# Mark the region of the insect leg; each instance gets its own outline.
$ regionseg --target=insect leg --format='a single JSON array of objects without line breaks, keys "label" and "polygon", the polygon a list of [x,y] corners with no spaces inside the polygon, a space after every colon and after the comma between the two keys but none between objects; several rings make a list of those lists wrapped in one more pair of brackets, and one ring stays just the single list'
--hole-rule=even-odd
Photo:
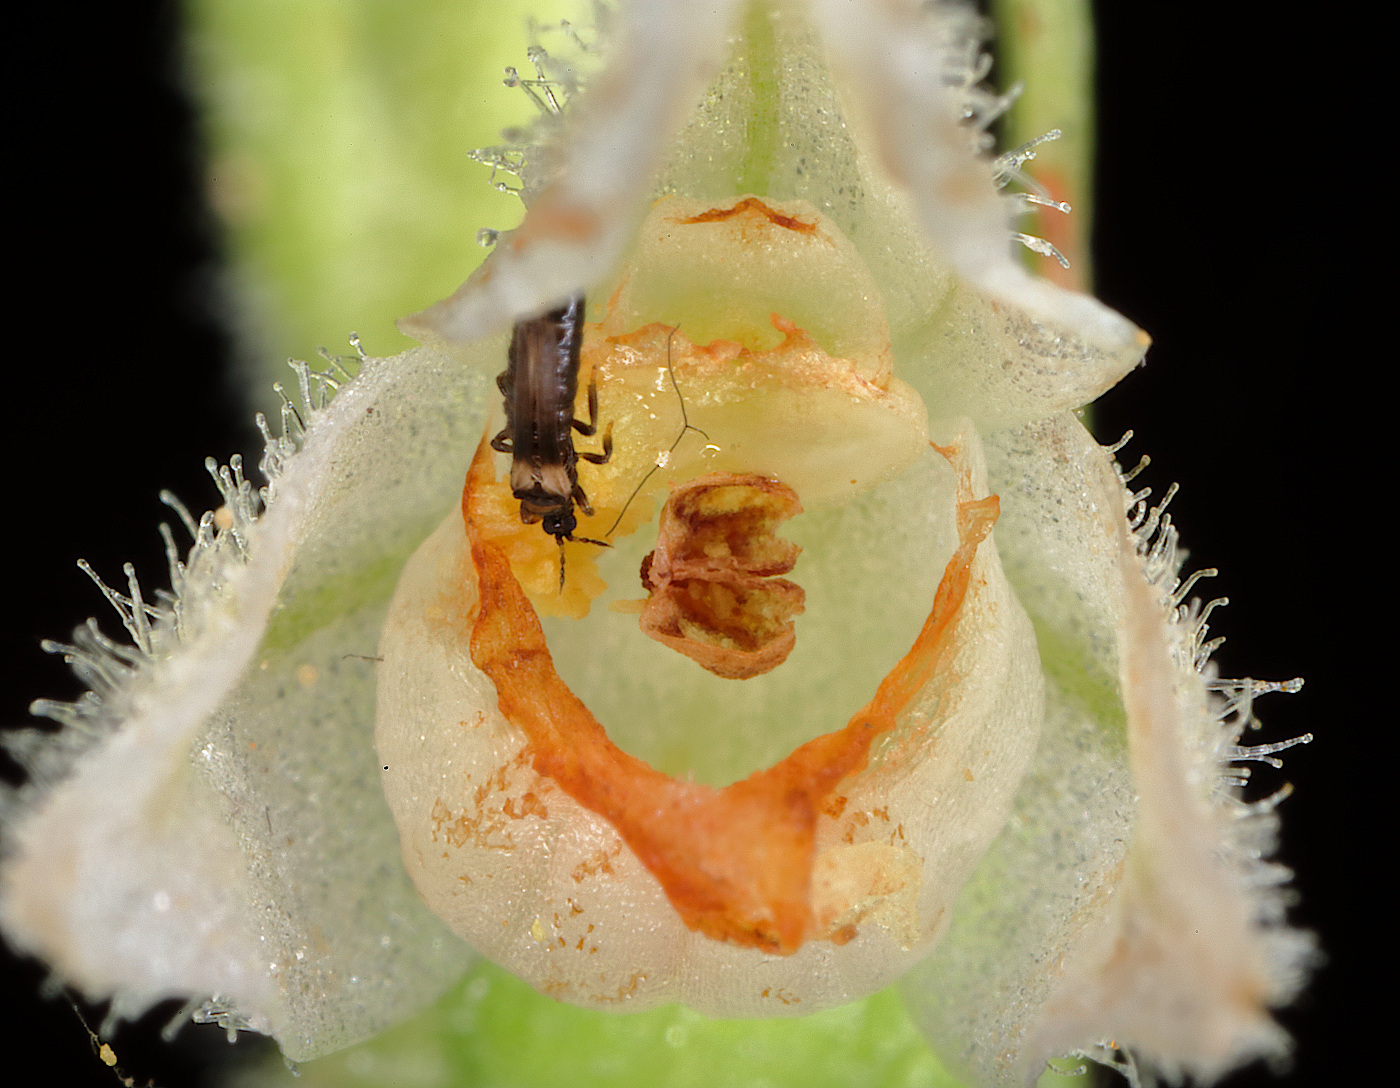
[{"label": "insect leg", "polygon": [[[594,511],[582,487],[576,481],[571,496],[572,501],[588,516],[592,516]],[[613,547],[609,542],[592,538],[570,535],[566,538],[572,541],[592,544],[604,547]]]},{"label": "insect leg", "polygon": [[[596,381],[591,378],[588,389],[589,422],[586,424],[576,418],[572,422],[573,428],[586,437],[597,433],[598,403]],[[603,464],[609,462],[612,452],[611,423],[609,423],[603,438],[603,450],[602,454],[578,452],[578,456],[592,463]]]},{"label": "insect leg", "polygon": [[572,501],[582,510],[585,515],[590,516],[594,516],[594,511],[581,485],[575,482],[573,488],[571,496]]},{"label": "insect leg", "polygon": [[578,452],[580,458],[595,464],[605,464],[610,460],[613,448],[612,437],[612,425],[610,421],[603,435],[603,451],[600,453]]},{"label": "insect leg", "polygon": [[572,420],[572,427],[584,436],[591,436],[595,434],[597,429],[598,401],[596,382],[596,378],[590,377],[588,393],[589,422],[586,424],[577,419]]},{"label": "insect leg", "polygon": [[498,452],[509,454],[513,454],[513,444],[509,436],[510,427],[502,429],[491,441],[490,445],[492,449]]}]

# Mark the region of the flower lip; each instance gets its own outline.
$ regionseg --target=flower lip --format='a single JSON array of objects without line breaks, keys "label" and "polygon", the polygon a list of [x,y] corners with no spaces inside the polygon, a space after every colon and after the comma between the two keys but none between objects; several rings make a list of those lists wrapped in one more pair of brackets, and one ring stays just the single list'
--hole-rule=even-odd
[{"label": "flower lip", "polygon": [[[491,457],[482,449],[463,492],[463,515],[444,524],[406,570],[384,631],[378,733],[385,788],[401,830],[405,863],[426,900],[461,936],[544,991],[577,1002],[626,1000],[636,1008],[678,998],[703,1009],[766,1016],[778,1011],[759,991],[801,995],[809,1010],[871,992],[908,967],[946,922],[948,899],[977,855],[971,838],[992,833],[1035,741],[1035,678],[1020,673],[1030,642],[983,541],[995,517],[996,499],[974,500],[968,479],[957,491],[957,543],[916,643],[845,727],[803,743],[776,764],[722,788],[668,775],[618,747],[554,670],[542,631],[502,549],[474,525],[479,511],[492,522]],[[963,793],[978,830],[929,811],[929,791]],[[1004,684],[980,685],[967,672],[1011,669]],[[1019,692],[1013,717],[993,709],[1006,690]],[[812,969],[834,953],[843,957],[840,971]],[[677,973],[677,955],[693,966]],[[998,735],[980,734],[994,720]]]},{"label": "flower lip", "polygon": [[[854,926],[844,925],[834,933],[815,934],[810,896],[817,816],[839,783],[865,768],[873,740],[890,728],[945,662],[952,630],[968,588],[972,559],[997,518],[996,496],[958,504],[959,548],[949,563],[923,631],[909,653],[884,680],[872,701],[843,729],[808,743],[777,765],[720,791],[668,777],[618,749],[554,670],[543,633],[500,548],[481,538],[476,526],[476,496],[494,477],[484,441],[468,475],[461,505],[477,583],[477,601],[471,621],[471,660],[495,685],[500,712],[526,735],[534,768],[585,807],[608,820],[663,888],[686,926],[711,938],[789,956],[813,935],[844,943],[854,937]],[[702,490],[685,496],[704,502]]]}]

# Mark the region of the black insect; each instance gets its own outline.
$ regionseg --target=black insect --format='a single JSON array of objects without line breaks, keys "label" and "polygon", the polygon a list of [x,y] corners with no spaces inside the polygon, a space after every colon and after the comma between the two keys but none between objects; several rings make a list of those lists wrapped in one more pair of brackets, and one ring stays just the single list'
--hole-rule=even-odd
[{"label": "black insect", "polygon": [[587,424],[574,417],[585,309],[584,297],[578,295],[559,308],[515,323],[507,367],[496,380],[503,397],[507,426],[490,441],[493,449],[513,456],[510,480],[513,494],[519,502],[522,523],[541,523],[544,531],[555,537],[560,547],[560,585],[564,583],[563,543],[567,540],[610,546],[604,541],[574,536],[576,506],[589,516],[594,512],[577,478],[578,458],[597,464],[607,463],[612,453],[611,424],[603,435],[601,453],[578,452],[573,443],[574,430],[587,437],[597,433],[597,386],[590,381],[588,395],[589,417]]}]

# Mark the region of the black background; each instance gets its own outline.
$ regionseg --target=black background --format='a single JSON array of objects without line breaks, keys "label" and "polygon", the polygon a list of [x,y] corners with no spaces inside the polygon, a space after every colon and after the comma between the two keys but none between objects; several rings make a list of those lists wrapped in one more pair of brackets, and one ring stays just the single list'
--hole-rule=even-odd
[{"label": "black background", "polygon": [[[1314,731],[1316,743],[1290,754],[1283,774],[1262,773],[1261,788],[1291,780],[1298,791],[1285,805],[1282,859],[1298,871],[1296,921],[1319,932],[1330,960],[1283,1021],[1299,1040],[1295,1065],[1277,1080],[1260,1066],[1236,1074],[1228,1086],[1369,1084],[1371,985],[1387,982],[1375,952],[1383,908],[1370,872],[1395,851],[1369,808],[1387,741],[1371,690],[1389,678],[1362,651],[1382,638],[1359,624],[1388,612],[1391,543],[1374,515],[1394,503],[1370,482],[1391,466],[1374,448],[1389,429],[1368,420],[1393,351],[1355,330],[1363,318],[1352,240],[1374,199],[1362,191],[1364,157],[1343,124],[1365,106],[1315,24],[1264,22],[1254,5],[1100,4],[1101,138],[1095,249],[1099,294],[1155,336],[1148,363],[1100,402],[1094,429],[1106,441],[1133,427],[1132,450],[1153,455],[1145,483],[1183,485],[1172,507],[1194,565],[1221,568],[1209,590],[1235,602],[1211,626],[1230,638],[1216,658],[1224,675],[1307,676],[1302,694],[1264,699],[1265,740]],[[7,173],[20,192],[6,208],[16,289],[4,375],[5,564],[0,723],[23,723],[33,696],[73,697],[78,690],[64,667],[36,647],[106,608],[73,563],[83,555],[113,584],[128,559],[151,579],[165,568],[155,524],[170,517],[155,497],[166,486],[201,510],[215,501],[201,462],[259,448],[232,369],[232,341],[216,303],[220,237],[202,197],[197,122],[182,89],[175,5],[145,1],[53,8],[47,24],[15,30],[9,57],[13,135]],[[23,1080],[26,1055],[43,1064],[35,1083],[114,1085],[116,1078],[91,1055],[84,1030],[64,1000],[38,1000],[39,966],[5,956],[0,977],[0,1081]],[[115,1038],[122,1065],[141,1084],[196,1085],[206,1062],[228,1056],[216,1029],[187,1029],[173,1048],[153,1040],[166,1008]],[[339,345],[346,330],[325,329],[326,342]]]}]

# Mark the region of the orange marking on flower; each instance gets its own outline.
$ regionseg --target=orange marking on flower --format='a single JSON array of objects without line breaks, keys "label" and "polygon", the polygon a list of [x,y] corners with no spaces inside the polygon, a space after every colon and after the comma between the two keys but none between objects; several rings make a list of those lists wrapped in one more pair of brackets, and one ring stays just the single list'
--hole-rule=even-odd
[{"label": "orange marking on flower", "polygon": [[765,218],[774,225],[801,233],[815,234],[818,226],[815,222],[810,223],[782,213],[772,208],[756,197],[746,197],[727,209],[715,208],[698,215],[676,220],[687,225],[724,221],[744,214]]},{"label": "orange marking on flower", "polygon": [[865,767],[873,738],[893,727],[897,716],[938,669],[969,584],[972,558],[996,519],[996,497],[959,505],[960,545],[944,571],[929,617],[910,651],[883,681],[870,703],[843,728],[802,745],[776,765],[722,789],[671,778],[614,745],[588,709],[556,674],[540,623],[513,574],[503,549],[483,537],[477,526],[477,496],[495,477],[488,445],[483,440],[468,474],[461,505],[478,584],[478,599],[470,635],[470,657],[496,686],[500,712],[528,737],[536,772],[549,778],[584,807],[606,819],[660,884],[686,926],[715,939],[780,954],[794,953],[815,930],[810,894],[817,816],[839,782]]},{"label": "orange marking on flower", "polygon": [[611,854],[599,848],[576,867],[570,875],[576,883],[581,883],[586,879],[599,873],[612,874],[614,871],[611,865],[611,857],[615,855],[615,851]]},{"label": "orange marking on flower", "polygon": [[513,819],[522,819],[528,816],[537,816],[542,819],[547,817],[548,813],[546,807],[533,792],[526,792],[519,800],[518,806],[516,799],[512,798],[507,800],[502,810],[507,816]]}]

